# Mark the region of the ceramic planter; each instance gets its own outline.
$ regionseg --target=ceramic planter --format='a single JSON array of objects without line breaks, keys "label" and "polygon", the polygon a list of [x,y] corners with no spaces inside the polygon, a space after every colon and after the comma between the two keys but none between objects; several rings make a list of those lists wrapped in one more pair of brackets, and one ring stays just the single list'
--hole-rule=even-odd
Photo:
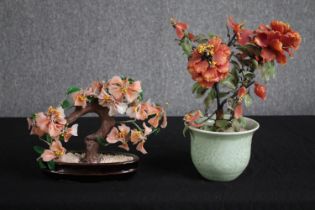
[{"label": "ceramic planter", "polygon": [[216,181],[230,181],[235,179],[244,171],[248,164],[250,159],[252,138],[255,131],[259,128],[259,124],[254,120],[249,118],[245,118],[246,122],[246,131],[236,132],[214,132],[201,130],[193,127],[189,127],[191,139],[191,155],[192,161],[199,173],[206,179]]}]

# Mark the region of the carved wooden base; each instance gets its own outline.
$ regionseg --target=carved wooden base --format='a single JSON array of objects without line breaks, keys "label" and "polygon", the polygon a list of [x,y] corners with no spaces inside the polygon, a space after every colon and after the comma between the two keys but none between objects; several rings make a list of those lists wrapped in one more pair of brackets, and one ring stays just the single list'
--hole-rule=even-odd
[{"label": "carved wooden base", "polygon": [[118,155],[124,155],[133,157],[133,159],[128,161],[109,163],[90,163],[86,162],[78,163],[72,163],[56,162],[55,170],[51,171],[43,168],[43,172],[51,177],[59,179],[68,179],[80,181],[97,181],[110,179],[114,179],[127,178],[131,175],[135,173],[138,167],[139,157],[133,154],[129,153],[114,152],[113,155],[117,154]]}]

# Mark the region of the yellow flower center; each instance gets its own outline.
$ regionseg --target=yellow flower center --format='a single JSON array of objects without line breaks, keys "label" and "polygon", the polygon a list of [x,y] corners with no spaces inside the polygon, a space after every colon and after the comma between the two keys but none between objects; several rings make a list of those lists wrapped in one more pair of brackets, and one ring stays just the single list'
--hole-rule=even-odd
[{"label": "yellow flower center", "polygon": [[62,151],[56,151],[54,152],[57,157],[59,157],[63,155],[65,153]]},{"label": "yellow flower center", "polygon": [[60,115],[59,111],[55,108],[54,109],[51,105],[48,109],[48,115],[52,116],[53,115],[57,117],[57,118],[61,116]]},{"label": "yellow flower center", "polygon": [[198,53],[203,54],[207,54],[205,55],[209,56],[214,54],[214,46],[210,44],[204,43],[203,44],[199,44],[197,47],[197,49]]},{"label": "yellow flower center", "polygon": [[142,136],[142,132],[140,131],[135,131],[134,136],[136,138],[140,138]]},{"label": "yellow flower center", "polygon": [[134,112],[138,112],[139,110],[139,106],[136,106],[133,108]]},{"label": "yellow flower center", "polygon": [[81,102],[86,100],[86,97],[83,95],[78,95],[78,100],[81,101]]},{"label": "yellow flower center", "polygon": [[127,93],[127,89],[128,88],[124,87],[122,89],[121,87],[121,92],[125,94]]},{"label": "yellow flower center", "polygon": [[117,136],[119,138],[123,138],[123,139],[127,136],[127,132],[123,131],[122,131],[118,133]]},{"label": "yellow flower center", "polygon": [[104,95],[103,100],[107,102],[110,101],[111,97],[108,95]]}]

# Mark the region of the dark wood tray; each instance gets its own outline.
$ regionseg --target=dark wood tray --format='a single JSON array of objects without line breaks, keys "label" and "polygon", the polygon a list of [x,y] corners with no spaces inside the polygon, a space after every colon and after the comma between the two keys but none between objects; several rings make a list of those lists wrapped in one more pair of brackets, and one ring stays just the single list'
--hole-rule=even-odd
[{"label": "dark wood tray", "polygon": [[126,161],[122,162],[108,163],[72,163],[56,162],[55,170],[51,170],[45,169],[42,170],[45,174],[53,178],[58,179],[69,179],[79,181],[96,181],[116,179],[124,179],[128,178],[134,174],[137,170],[139,161],[139,157],[131,153],[111,152],[110,154],[124,155],[133,157],[133,160]]}]

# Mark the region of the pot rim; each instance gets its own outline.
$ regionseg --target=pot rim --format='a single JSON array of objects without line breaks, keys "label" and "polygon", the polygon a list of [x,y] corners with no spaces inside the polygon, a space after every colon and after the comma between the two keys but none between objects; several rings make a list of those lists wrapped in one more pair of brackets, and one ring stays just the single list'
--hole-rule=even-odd
[{"label": "pot rim", "polygon": [[253,133],[257,130],[259,129],[260,125],[257,121],[251,118],[247,117],[242,117],[246,119],[246,121],[251,121],[255,125],[253,129],[243,131],[235,132],[226,132],[208,131],[204,130],[190,126],[188,126],[189,129],[193,131],[200,132],[198,133],[212,134],[226,136],[232,136],[248,134]]}]

